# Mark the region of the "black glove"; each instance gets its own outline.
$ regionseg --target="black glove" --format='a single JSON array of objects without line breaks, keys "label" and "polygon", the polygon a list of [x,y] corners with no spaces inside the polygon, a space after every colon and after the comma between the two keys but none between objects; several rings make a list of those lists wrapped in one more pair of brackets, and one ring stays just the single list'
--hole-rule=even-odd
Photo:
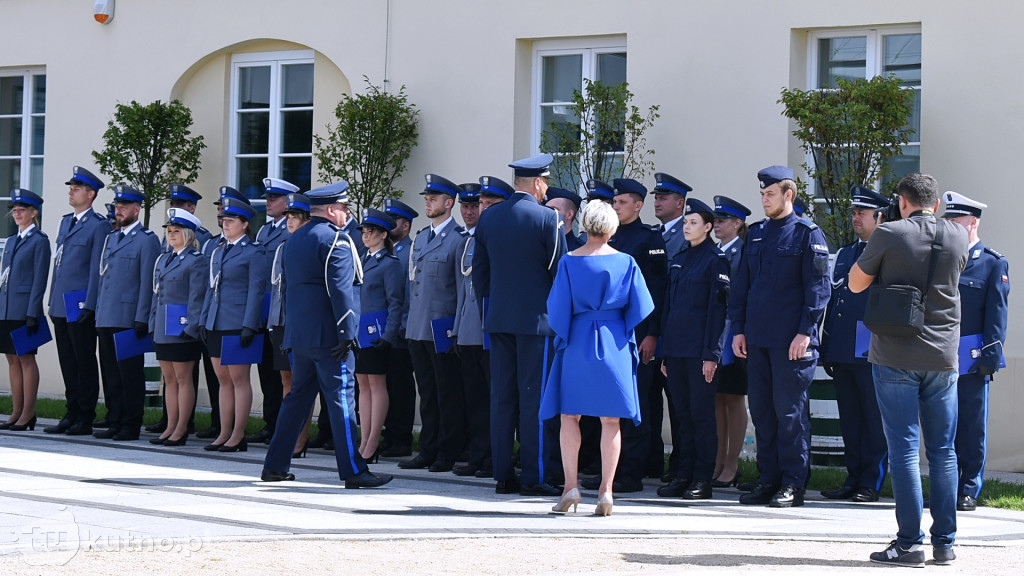
[{"label": "black glove", "polygon": [[451,357],[456,357],[457,359],[460,355],[457,344],[453,342],[451,346],[445,353]]},{"label": "black glove", "polygon": [[390,350],[392,347],[391,343],[386,340],[382,339],[377,339],[371,342],[374,349],[386,352]]},{"label": "black glove", "polygon": [[147,323],[143,322],[134,322],[134,332],[137,338],[140,339],[146,336],[149,332],[149,328]]},{"label": "black glove", "polygon": [[83,308],[77,321],[77,322],[81,324],[85,324],[95,320],[95,314],[93,310],[87,308]]},{"label": "black glove", "polygon": [[332,357],[339,362],[346,362],[348,358],[350,350],[357,347],[356,341],[352,340],[341,341],[340,343],[332,347],[330,352]]},{"label": "black glove", "polygon": [[825,372],[830,378],[834,378],[834,369],[832,364],[828,363],[824,363],[822,366]]},{"label": "black glove", "polygon": [[240,344],[242,348],[247,348],[252,342],[257,332],[251,328],[243,327],[240,334]]},{"label": "black glove", "polygon": [[976,373],[985,376],[991,376],[996,372],[1000,359],[997,357],[984,357],[978,359],[971,371],[972,373]]},{"label": "black glove", "polygon": [[29,336],[35,335],[39,329],[38,318],[29,316],[26,319],[26,331]]}]

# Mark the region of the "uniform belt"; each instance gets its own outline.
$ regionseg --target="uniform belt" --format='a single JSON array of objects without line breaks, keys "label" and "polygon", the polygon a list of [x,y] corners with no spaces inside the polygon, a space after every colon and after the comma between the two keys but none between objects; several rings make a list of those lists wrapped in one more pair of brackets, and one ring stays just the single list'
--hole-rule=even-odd
[{"label": "uniform belt", "polygon": [[577,314],[574,316],[573,320],[597,321],[620,321],[624,319],[623,310],[598,310],[596,311],[590,311]]}]

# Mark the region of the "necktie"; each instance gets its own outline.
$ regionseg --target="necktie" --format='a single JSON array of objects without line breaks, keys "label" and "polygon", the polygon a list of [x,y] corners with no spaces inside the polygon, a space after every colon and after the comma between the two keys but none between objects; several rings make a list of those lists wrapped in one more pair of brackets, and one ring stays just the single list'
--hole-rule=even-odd
[{"label": "necktie", "polygon": [[663,223],[660,227],[660,232],[663,237],[664,237],[667,230],[665,225]]},{"label": "necktie", "polygon": [[123,241],[126,236],[124,231],[122,229],[118,234],[118,244],[119,244]]},{"label": "necktie", "polygon": [[70,220],[68,231],[70,232],[75,226],[78,220],[79,219],[73,216],[72,215],[71,222]]},{"label": "necktie", "polygon": [[223,253],[225,257],[234,245],[233,243],[227,242],[224,248]]},{"label": "necktie", "polygon": [[432,227],[428,235],[428,243],[434,239],[436,235]]},{"label": "necktie", "polygon": [[862,254],[867,242],[859,241],[855,249],[854,257],[855,262]]}]

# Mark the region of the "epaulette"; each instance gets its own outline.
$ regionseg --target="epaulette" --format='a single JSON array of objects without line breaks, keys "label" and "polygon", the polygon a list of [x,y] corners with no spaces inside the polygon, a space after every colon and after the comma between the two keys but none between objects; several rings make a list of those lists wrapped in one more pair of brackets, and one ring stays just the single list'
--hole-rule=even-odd
[{"label": "epaulette", "polygon": [[103,222],[108,221],[106,217],[99,214],[94,210],[91,214],[98,220],[105,221]]},{"label": "epaulette", "polygon": [[142,229],[143,233],[151,235],[153,235],[155,234],[151,229],[143,227]]},{"label": "epaulette", "polygon": [[719,252],[715,255],[723,259],[725,259],[727,260],[728,258],[724,252],[719,251]]},{"label": "epaulette", "polygon": [[47,234],[40,228],[36,226],[36,231],[34,232],[40,235],[40,236],[44,238],[48,238]]},{"label": "epaulette", "polygon": [[459,230],[459,232],[460,236],[467,237],[470,235],[468,231],[466,230]]},{"label": "epaulette", "polygon": [[61,216],[62,219],[69,217],[73,217],[74,216],[74,212],[70,213],[68,213]]},{"label": "epaulette", "polygon": [[985,245],[984,250],[999,259],[1005,259],[1005,256],[1000,253],[997,251]]},{"label": "epaulette", "polygon": [[756,226],[761,226],[769,220],[767,217],[753,223],[748,226],[748,230]]},{"label": "epaulette", "polygon": [[811,221],[804,218],[797,218],[797,222],[810,229],[813,230],[818,228],[817,224]]},{"label": "epaulette", "polygon": [[418,231],[417,230],[417,235],[418,235],[423,232],[428,230],[430,227],[429,225],[425,227]]},{"label": "epaulette", "polygon": [[329,221],[325,223],[329,226],[329,228],[332,230],[337,232],[343,230],[334,223]]},{"label": "epaulette", "polygon": [[201,251],[197,250],[193,250],[191,253],[191,255],[196,256],[201,256],[203,255]]},{"label": "epaulette", "polygon": [[209,234],[211,232],[204,227],[200,227],[196,230],[199,232],[205,233]]},{"label": "epaulette", "polygon": [[660,233],[660,224],[643,224],[643,228],[646,229],[651,232],[656,232]]}]

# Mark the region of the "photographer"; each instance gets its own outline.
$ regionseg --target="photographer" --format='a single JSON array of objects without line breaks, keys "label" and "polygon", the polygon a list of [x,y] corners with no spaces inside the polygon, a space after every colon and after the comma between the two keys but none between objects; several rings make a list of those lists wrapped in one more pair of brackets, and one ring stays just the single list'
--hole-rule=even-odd
[{"label": "photographer", "polygon": [[957,413],[957,355],[960,333],[959,277],[967,260],[967,234],[961,226],[934,216],[940,200],[937,181],[929,175],[914,173],[900,181],[898,189],[901,220],[881,224],[849,274],[850,291],[864,292],[878,276],[879,282],[869,297],[869,313],[874,292],[898,285],[915,286],[924,293],[924,322],[919,334],[908,336],[885,335],[874,329],[868,354],[888,448],[898,527],[897,537],[885,550],[871,554],[871,561],[885,564],[924,567],[922,519],[923,511],[918,444],[922,436],[929,459],[930,482],[931,540],[936,564],[951,564],[956,557],[952,550],[956,529],[957,464],[954,449]]}]

